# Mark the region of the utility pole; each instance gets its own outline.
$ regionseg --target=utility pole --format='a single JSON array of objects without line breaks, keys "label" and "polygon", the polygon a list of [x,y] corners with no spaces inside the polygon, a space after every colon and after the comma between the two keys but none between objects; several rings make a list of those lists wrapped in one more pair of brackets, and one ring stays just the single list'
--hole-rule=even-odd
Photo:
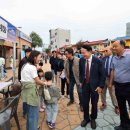
[{"label": "utility pole", "polygon": [[13,83],[15,81],[16,73],[15,74],[16,70],[16,43],[12,43],[13,45]]}]

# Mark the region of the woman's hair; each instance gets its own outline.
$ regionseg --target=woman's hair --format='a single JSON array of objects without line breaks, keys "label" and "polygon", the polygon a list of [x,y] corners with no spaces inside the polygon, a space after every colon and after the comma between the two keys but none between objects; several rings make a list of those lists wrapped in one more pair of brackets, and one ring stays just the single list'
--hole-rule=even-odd
[{"label": "woman's hair", "polygon": [[40,56],[40,52],[35,50],[33,50],[28,58],[28,62],[34,65],[35,65],[35,63],[34,58],[38,56],[39,54]]}]

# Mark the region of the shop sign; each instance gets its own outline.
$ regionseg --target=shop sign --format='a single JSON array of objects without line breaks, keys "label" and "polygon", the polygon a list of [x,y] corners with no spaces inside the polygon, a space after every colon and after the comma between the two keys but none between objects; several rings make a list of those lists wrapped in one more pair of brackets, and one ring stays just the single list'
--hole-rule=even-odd
[{"label": "shop sign", "polygon": [[0,38],[3,39],[7,38],[7,22],[6,22],[0,18]]},{"label": "shop sign", "polygon": [[19,37],[27,41],[32,43],[32,41],[31,37],[30,37],[22,32],[20,31],[19,30],[18,35]]},{"label": "shop sign", "polygon": [[2,17],[0,15],[0,23],[3,23],[1,24],[0,25],[0,36],[1,40],[2,38],[8,41],[14,42],[15,44],[16,40],[16,27],[14,26],[9,22]]}]

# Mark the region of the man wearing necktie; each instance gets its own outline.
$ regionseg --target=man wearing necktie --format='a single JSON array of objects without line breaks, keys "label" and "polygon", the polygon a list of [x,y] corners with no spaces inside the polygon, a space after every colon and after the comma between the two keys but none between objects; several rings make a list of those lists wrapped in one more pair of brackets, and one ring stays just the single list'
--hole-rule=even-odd
[{"label": "man wearing necktie", "polygon": [[[91,46],[87,45],[83,45],[81,49],[81,53],[83,54],[83,58],[80,59],[79,66],[80,83],[81,83],[83,99],[83,105],[84,119],[81,123],[81,127],[85,127],[91,120],[91,127],[92,129],[96,129],[96,124],[95,120],[97,117],[97,107],[99,96],[99,94],[101,94],[103,88],[105,83],[105,77],[103,72],[102,63],[100,59],[94,56],[92,56],[92,50]],[[92,106],[91,111],[91,115],[89,115],[89,104],[91,98],[91,104]]]},{"label": "man wearing necktie", "polygon": [[113,85],[112,89],[109,87],[110,81],[111,65],[113,57],[112,53],[112,49],[111,47],[107,47],[104,49],[105,53],[105,57],[103,59],[103,64],[105,69],[104,70],[106,78],[105,85],[102,92],[101,97],[102,104],[100,108],[102,110],[104,110],[106,107],[107,106],[106,97],[107,88],[108,88],[112,103],[115,109],[115,113],[118,114],[119,114],[119,112],[117,100],[115,94],[115,88]]}]

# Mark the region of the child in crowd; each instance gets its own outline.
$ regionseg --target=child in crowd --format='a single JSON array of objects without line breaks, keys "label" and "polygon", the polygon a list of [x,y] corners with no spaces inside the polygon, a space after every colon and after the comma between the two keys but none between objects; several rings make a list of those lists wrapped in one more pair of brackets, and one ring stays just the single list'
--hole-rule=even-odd
[{"label": "child in crowd", "polygon": [[62,55],[61,64],[60,63],[61,73],[60,77],[61,79],[61,89],[62,99],[64,99],[65,89],[65,84],[66,86],[66,97],[69,98],[69,86],[67,82],[64,70],[64,63],[66,59],[66,56],[64,55]]},{"label": "child in crowd", "polygon": [[[47,121],[46,119],[47,125],[51,128],[55,128],[55,124],[58,112],[58,100],[60,96],[60,93],[58,88],[53,85],[55,84],[52,84],[52,80],[53,76],[51,71],[49,71],[45,73],[45,77],[46,85],[48,89],[49,93],[51,97],[51,99],[49,100],[45,100],[46,108],[46,113]],[[43,92],[43,97],[45,97],[44,94]]]},{"label": "child in crowd", "polygon": [[[44,100],[42,96],[42,89],[44,88],[40,87],[39,86],[39,90],[40,102],[40,107],[39,111],[42,112],[43,112],[46,106],[45,105]],[[42,80],[44,80],[44,71],[42,69],[38,69],[37,71],[38,73],[38,77]]]}]

